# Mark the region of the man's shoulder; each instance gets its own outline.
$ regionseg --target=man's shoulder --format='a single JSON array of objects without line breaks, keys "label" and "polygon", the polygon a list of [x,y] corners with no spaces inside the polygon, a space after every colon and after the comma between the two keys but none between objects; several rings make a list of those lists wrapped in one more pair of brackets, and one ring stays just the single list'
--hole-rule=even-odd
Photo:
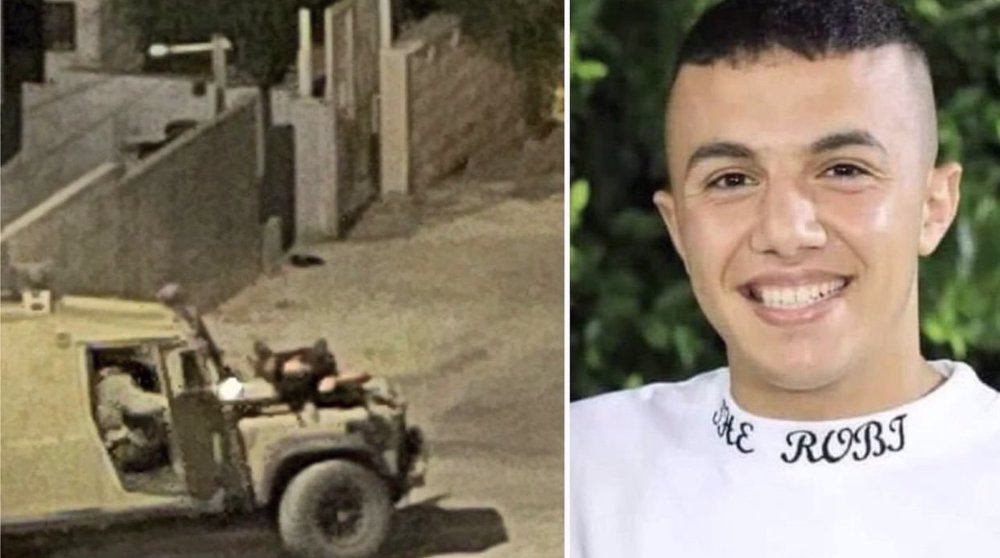
[{"label": "man's shoulder", "polygon": [[101,379],[97,384],[96,388],[99,394],[112,395],[120,394],[128,391],[132,386],[133,381],[131,377],[125,374],[111,374]]},{"label": "man's shoulder", "polygon": [[590,439],[603,439],[606,432],[630,432],[637,433],[648,427],[663,428],[680,427],[693,413],[717,404],[728,385],[728,369],[722,368],[699,374],[684,381],[652,383],[636,388],[612,392],[573,402],[570,406],[570,429],[575,442]]},{"label": "man's shoulder", "polygon": [[572,415],[583,415],[611,410],[620,410],[624,407],[642,406],[661,403],[665,400],[675,401],[681,403],[694,403],[706,395],[713,396],[728,385],[728,377],[729,373],[727,368],[720,368],[701,373],[682,381],[650,383],[639,387],[610,392],[573,402],[570,407]]}]

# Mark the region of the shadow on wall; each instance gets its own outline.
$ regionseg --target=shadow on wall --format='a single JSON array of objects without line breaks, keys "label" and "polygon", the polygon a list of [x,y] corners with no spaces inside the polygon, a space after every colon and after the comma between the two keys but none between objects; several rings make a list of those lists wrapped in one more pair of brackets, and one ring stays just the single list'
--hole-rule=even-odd
[{"label": "shadow on wall", "polygon": [[265,223],[268,218],[276,216],[281,218],[281,246],[285,251],[294,244],[296,232],[295,215],[295,133],[293,125],[272,125],[268,135],[266,168],[261,190],[260,222]]},{"label": "shadow on wall", "polygon": [[0,104],[0,125],[2,129],[0,144],[0,164],[5,164],[15,156],[21,149],[22,124],[21,89],[17,87],[10,90],[4,89],[3,98]]}]

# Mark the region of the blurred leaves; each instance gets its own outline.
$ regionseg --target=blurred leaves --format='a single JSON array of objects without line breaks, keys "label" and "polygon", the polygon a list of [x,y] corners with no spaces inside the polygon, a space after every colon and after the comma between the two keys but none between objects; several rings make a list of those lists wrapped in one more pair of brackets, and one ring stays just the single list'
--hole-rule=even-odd
[{"label": "blurred leaves", "polygon": [[681,262],[671,250],[664,225],[651,205],[651,194],[661,183],[662,110],[669,64],[677,47],[676,38],[708,2],[657,3],[621,0],[606,8],[602,1],[573,1],[571,5],[572,28],[570,47],[573,182],[570,193],[571,253],[571,393],[574,398],[620,387],[633,387],[654,379],[677,379],[678,373],[721,364],[721,343],[698,309]]},{"label": "blurred leaves", "polygon": [[589,200],[589,186],[587,182],[583,180],[577,180],[571,185],[570,192],[570,225],[571,231],[575,231],[579,226],[582,219],[584,209],[585,209]]},{"label": "blurred leaves", "polygon": [[585,60],[580,58],[576,46],[577,37],[575,32],[571,31],[570,38],[571,67],[572,77],[580,81],[578,83],[585,84],[602,78],[607,75],[608,69],[606,65],[600,62],[593,60]]},{"label": "blurred leaves", "polygon": [[[576,398],[656,380],[677,380],[724,363],[723,345],[698,309],[684,270],[651,203],[651,193],[662,186],[665,175],[662,152],[663,110],[671,65],[684,32],[713,0],[658,2],[654,0],[573,0],[571,7],[571,201],[571,397]],[[963,170],[961,209],[957,221],[934,255],[921,261],[921,325],[927,357],[959,357],[969,362],[996,386],[1000,364],[1000,241],[1000,217],[997,194],[1000,187],[1000,0],[903,0],[921,30],[933,71],[939,113],[940,161],[961,161]]]},{"label": "blurred leaves", "polygon": [[994,239],[1000,238],[1000,216],[997,209],[997,197],[1000,186],[1000,68],[1000,1],[914,1],[913,11],[920,24],[934,75],[938,107],[941,149],[939,155],[941,161],[958,161],[963,165],[962,198],[956,223],[935,254],[921,262],[921,283],[922,329],[929,353],[967,359],[973,362],[995,360],[1000,348],[1000,245]]}]

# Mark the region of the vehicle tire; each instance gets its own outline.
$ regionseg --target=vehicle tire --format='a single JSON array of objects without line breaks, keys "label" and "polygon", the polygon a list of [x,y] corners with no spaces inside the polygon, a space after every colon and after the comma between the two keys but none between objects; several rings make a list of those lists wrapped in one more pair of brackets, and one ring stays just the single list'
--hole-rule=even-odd
[{"label": "vehicle tire", "polygon": [[295,476],[288,485],[280,501],[278,517],[280,535],[287,549],[304,558],[367,558],[375,555],[388,534],[393,509],[387,484],[372,471],[358,464],[344,460],[332,460],[311,465]]}]

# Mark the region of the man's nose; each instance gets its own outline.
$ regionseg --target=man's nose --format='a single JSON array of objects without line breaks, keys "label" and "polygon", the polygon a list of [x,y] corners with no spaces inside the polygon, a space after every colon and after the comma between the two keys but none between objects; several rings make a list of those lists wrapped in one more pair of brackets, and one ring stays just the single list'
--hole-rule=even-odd
[{"label": "man's nose", "polygon": [[756,252],[774,254],[783,258],[793,258],[802,255],[803,251],[822,247],[827,241],[826,232],[817,217],[816,204],[803,185],[793,181],[768,182],[761,198],[757,223],[750,240],[752,249]]}]

